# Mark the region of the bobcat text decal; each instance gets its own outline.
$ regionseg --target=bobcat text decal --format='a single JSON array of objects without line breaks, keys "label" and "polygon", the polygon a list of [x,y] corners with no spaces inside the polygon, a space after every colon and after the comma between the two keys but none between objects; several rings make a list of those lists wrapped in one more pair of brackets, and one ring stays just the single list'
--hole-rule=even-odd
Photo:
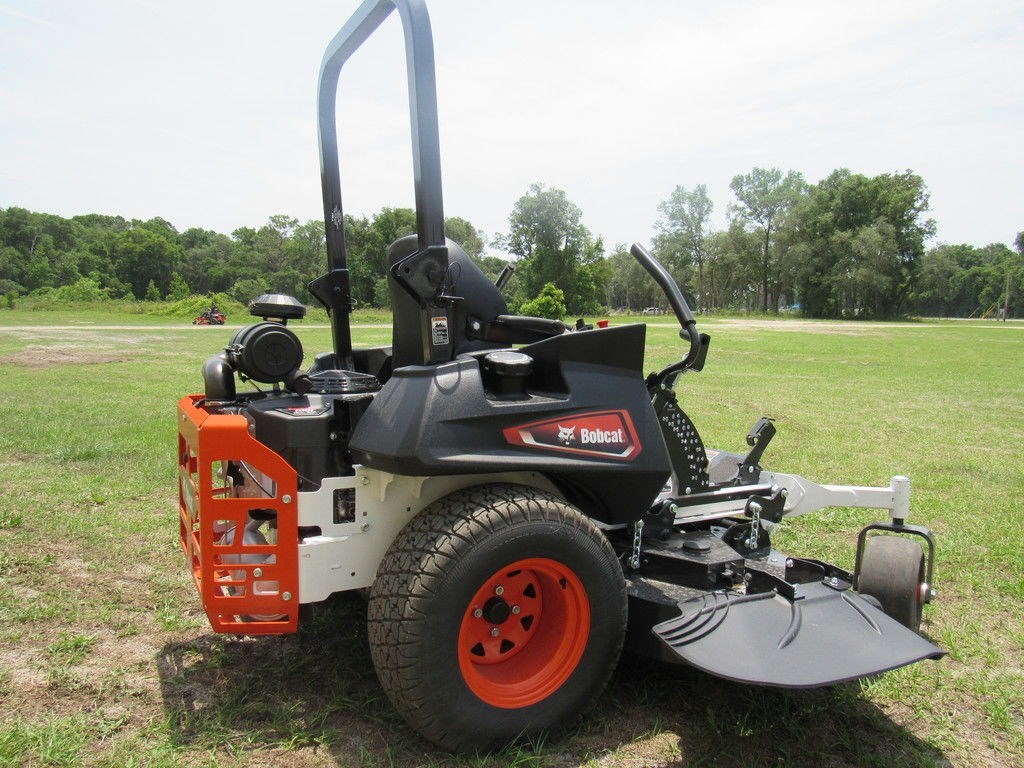
[{"label": "bobcat text decal", "polygon": [[509,444],[537,448],[543,450],[603,458],[630,461],[640,454],[642,447],[629,414],[625,409],[574,414],[511,427],[504,430],[504,436]]}]

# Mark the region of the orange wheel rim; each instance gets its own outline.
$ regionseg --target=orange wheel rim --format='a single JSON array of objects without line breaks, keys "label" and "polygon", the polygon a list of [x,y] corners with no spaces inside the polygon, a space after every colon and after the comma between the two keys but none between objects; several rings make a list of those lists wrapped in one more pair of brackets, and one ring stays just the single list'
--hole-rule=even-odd
[{"label": "orange wheel rim", "polygon": [[560,688],[575,670],[585,650],[590,631],[590,605],[581,581],[569,567],[549,558],[527,558],[512,563],[496,572],[477,590],[463,613],[458,639],[458,661],[463,678],[472,692],[486,703],[503,708],[521,708],[541,702]]}]

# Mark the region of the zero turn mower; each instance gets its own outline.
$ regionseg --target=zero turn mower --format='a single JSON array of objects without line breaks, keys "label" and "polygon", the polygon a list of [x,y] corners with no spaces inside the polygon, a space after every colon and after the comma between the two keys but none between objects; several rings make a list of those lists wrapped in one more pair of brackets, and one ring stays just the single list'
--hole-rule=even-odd
[{"label": "zero turn mower", "polygon": [[[631,252],[659,285],[680,324],[685,353],[679,362],[644,376],[645,324],[574,330],[555,320],[509,315],[501,292],[444,233],[433,49],[429,20],[423,0],[367,0],[328,45],[319,80],[319,136],[329,269],[309,289],[330,313],[334,346],[303,369],[303,346],[286,322],[303,316],[306,308],[290,297],[270,293],[251,302],[250,312],[263,320],[236,332],[225,350],[203,365],[205,392],[179,401],[180,537],[208,618],[217,632],[257,635],[294,632],[302,607],[343,591],[369,590],[369,645],[380,682],[395,706],[421,735],[452,751],[486,748],[570,726],[603,689],[623,647],[749,684],[801,688],[851,681],[945,653],[918,633],[922,606],[932,598],[934,540],[928,529],[908,524],[910,480],[895,476],[887,488],[823,485],[761,466],[776,426],[763,417],[749,430],[747,455],[707,450],[674,391],[681,374],[703,369],[709,346],[675,280],[646,250],[634,244]],[[417,231],[388,247],[388,279],[394,315],[391,346],[353,349],[335,120],[336,89],[342,65],[396,8],[404,28],[412,133]],[[853,571],[775,550],[769,534],[785,518],[828,506],[883,509],[889,517],[860,531]],[[267,386],[239,392],[235,378]]]}]

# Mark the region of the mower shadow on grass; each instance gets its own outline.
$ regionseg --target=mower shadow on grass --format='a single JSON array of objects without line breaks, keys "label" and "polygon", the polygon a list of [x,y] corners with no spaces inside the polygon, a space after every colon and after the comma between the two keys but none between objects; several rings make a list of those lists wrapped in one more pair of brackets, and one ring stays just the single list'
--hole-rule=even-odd
[{"label": "mower shadow on grass", "polygon": [[942,752],[898,724],[861,693],[858,682],[816,689],[790,690],[752,686],[723,680],[689,667],[667,665],[636,656],[624,655],[601,701],[573,739],[573,747],[584,747],[591,733],[613,736],[617,729],[620,733],[619,743],[645,738],[659,745],[667,764],[729,766],[937,766],[950,764]]},{"label": "mower shadow on grass", "polygon": [[365,630],[365,603],[351,594],[338,596],[316,611],[297,634],[254,638],[208,634],[164,646],[156,663],[172,743],[180,750],[235,754],[250,752],[291,753],[287,765],[320,764],[325,751],[340,765],[422,766],[579,766],[595,760],[606,766],[690,765],[741,766],[948,765],[943,754],[891,720],[862,694],[857,683],[818,690],[787,691],[734,684],[685,667],[672,667],[625,654],[598,704],[574,731],[557,742],[519,745],[490,756],[457,757],[437,750],[416,735],[388,702],[373,671]]}]

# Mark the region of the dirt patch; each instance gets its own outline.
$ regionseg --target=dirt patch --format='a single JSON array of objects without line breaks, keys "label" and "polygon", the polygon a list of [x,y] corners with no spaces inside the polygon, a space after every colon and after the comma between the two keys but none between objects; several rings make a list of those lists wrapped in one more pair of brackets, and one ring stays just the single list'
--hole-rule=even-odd
[{"label": "dirt patch", "polygon": [[766,320],[723,319],[715,323],[719,325],[762,330],[787,331],[794,331],[833,335],[858,336],[887,336],[892,335],[888,331],[894,329],[928,327],[937,327],[902,324],[859,323],[855,322],[817,322],[793,320],[778,321]]},{"label": "dirt patch", "polygon": [[138,351],[145,344],[148,357],[165,354],[152,351],[152,344],[166,340],[167,336],[154,334],[136,335],[103,333],[94,331],[32,327],[15,329],[9,333],[27,346],[23,348],[0,357],[0,364],[9,364],[36,370],[59,366],[88,365],[127,362],[137,359]]},{"label": "dirt patch", "polygon": [[42,369],[55,366],[84,365],[125,362],[134,359],[134,355],[129,354],[122,350],[108,349],[99,349],[71,344],[58,344],[56,345],[31,345],[18,352],[0,357],[0,362],[32,369]]}]

